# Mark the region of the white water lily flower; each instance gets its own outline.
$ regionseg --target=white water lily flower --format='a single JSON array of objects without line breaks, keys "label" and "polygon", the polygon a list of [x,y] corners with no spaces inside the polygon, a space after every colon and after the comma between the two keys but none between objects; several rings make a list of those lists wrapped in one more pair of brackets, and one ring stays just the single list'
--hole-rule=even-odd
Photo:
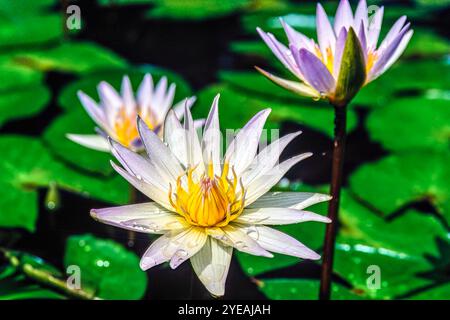
[{"label": "white water lily flower", "polygon": [[[138,151],[143,149],[142,143],[139,137],[136,121],[137,116],[141,117],[150,129],[162,136],[163,126],[164,120],[171,107],[180,119],[184,116],[184,105],[187,104],[190,108],[195,101],[195,97],[188,98],[186,103],[184,99],[172,107],[176,86],[174,83],[168,84],[168,80],[165,76],[160,79],[158,83],[154,86],[151,74],[146,74],[137,91],[137,95],[135,99],[129,76],[123,76],[120,95],[108,82],[100,82],[97,88],[100,99],[99,105],[90,97],[81,91],[78,91],[78,96],[82,104],[89,115],[95,122],[98,126],[97,131],[98,134],[90,135],[68,134],[67,137],[73,141],[89,148],[109,152],[110,148],[107,138],[108,136],[133,150]],[[199,120],[194,123],[198,128],[202,125],[204,121]]]},{"label": "white water lily flower", "polygon": [[235,137],[221,160],[221,139],[218,112],[219,95],[217,95],[205,124],[202,141],[198,136],[189,110],[186,106],[184,125],[179,122],[175,113],[170,111],[165,123],[164,142],[142,120],[138,119],[138,131],[147,152],[146,158],[111,140],[112,152],[123,167],[112,163],[114,169],[130,183],[154,202],[101,209],[93,209],[90,214],[100,222],[138,232],[162,234],[145,252],[139,266],[144,270],[168,261],[173,269],[190,258],[194,270],[209,292],[217,296],[223,295],[233,249],[257,256],[272,257],[274,252],[306,259],[320,259],[319,255],[292,237],[274,229],[269,225],[283,225],[308,221],[331,222],[328,218],[303,209],[311,205],[329,200],[330,196],[316,193],[284,192],[268,192],[292,166],[311,155],[307,152],[278,163],[280,153],[300,132],[289,134],[273,142],[257,153],[261,132],[271,109],[264,110],[255,115]]},{"label": "white water lily flower", "polygon": [[259,34],[275,55],[301,82],[292,81],[280,78],[260,69],[257,69],[275,83],[299,94],[316,98],[326,98],[337,105],[348,103],[362,86],[374,80],[386,71],[402,54],[413,34],[413,30],[409,30],[410,25],[406,20],[406,16],[400,17],[394,24],[382,42],[377,46],[383,18],[384,7],[379,8],[369,20],[366,0],[360,0],[354,15],[347,0],[340,1],[334,20],[334,25],[331,24],[321,4],[317,5],[316,23],[318,43],[295,30],[281,19],[282,25],[289,41],[289,48],[282,44],[271,34],[257,28]]}]

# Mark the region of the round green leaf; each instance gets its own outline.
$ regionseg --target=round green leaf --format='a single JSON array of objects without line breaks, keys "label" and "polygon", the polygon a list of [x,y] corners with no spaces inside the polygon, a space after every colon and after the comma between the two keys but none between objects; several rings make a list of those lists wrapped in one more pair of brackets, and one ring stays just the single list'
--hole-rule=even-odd
[{"label": "round green leaf", "polygon": [[[377,299],[392,299],[423,286],[429,285],[431,281],[416,275],[431,268],[423,258],[415,256],[404,256],[393,255],[388,251],[360,244],[343,244],[338,241],[336,245],[334,261],[334,271],[353,285],[355,290],[362,295]],[[381,281],[379,287],[375,285],[367,285],[372,283],[370,278],[374,273],[371,268],[379,268]]]},{"label": "round green leaf", "polygon": [[128,192],[129,188],[127,184],[121,177],[117,175],[108,179],[104,178],[100,179],[77,172],[54,160],[39,140],[20,136],[4,136],[0,137],[0,148],[2,152],[2,160],[0,164],[0,187],[8,191],[0,199],[0,206],[2,213],[0,217],[0,227],[17,227],[24,228],[30,231],[34,231],[38,213],[37,196],[37,188],[47,188],[50,184],[54,184],[59,188],[112,203],[123,204],[127,202],[129,198]]},{"label": "round green leaf", "polygon": [[2,80],[0,83],[0,90],[1,94],[8,94],[7,90],[12,90],[27,86],[34,85],[40,85],[42,81],[43,77],[42,73],[38,71],[30,69],[27,67],[15,64],[9,63],[4,63],[0,58],[0,74],[2,74]]},{"label": "round green leaf", "polygon": [[[318,280],[312,279],[265,279],[263,280],[258,280],[257,284],[262,292],[270,299],[275,300],[318,300],[320,282]],[[332,287],[331,298],[334,300],[359,300],[363,298],[350,290],[339,284],[333,283]]]},{"label": "round green leaf", "polygon": [[439,151],[449,150],[450,144],[450,113],[449,102],[445,100],[419,98],[395,99],[394,101],[382,108],[377,109],[369,115],[367,122],[367,126],[372,139],[380,142],[387,150],[400,151],[417,148],[432,149]]},{"label": "round green leaf", "polygon": [[[434,256],[440,253],[438,244],[435,239],[450,240],[450,233],[435,216],[410,209],[405,211],[403,214],[391,220],[387,220],[373,212],[353,198],[346,190],[343,190],[341,197],[341,206],[339,220],[341,226],[338,239],[339,243],[358,244],[368,246],[381,250],[393,256],[403,257],[412,256],[423,257],[425,254]],[[412,229],[414,232],[414,237],[410,237]]]},{"label": "round green leaf", "polygon": [[36,84],[32,86],[19,87],[0,93],[0,127],[5,123],[10,120],[21,118],[29,117],[34,115],[41,111],[47,104],[50,98],[50,92],[46,87],[40,84]]},{"label": "round green leaf", "polygon": [[450,52],[450,42],[446,39],[427,29],[423,29],[414,27],[414,34],[405,50],[404,55],[405,57],[410,56],[444,56]]},{"label": "round green leaf", "polygon": [[250,4],[249,0],[222,1],[220,0],[192,0],[188,1],[180,0],[153,0],[155,7],[150,10],[147,15],[152,18],[165,18],[185,20],[196,20],[220,17],[227,15],[244,8]]},{"label": "round green leaf", "polygon": [[69,237],[67,241],[64,262],[65,266],[75,265],[79,267],[81,271],[81,282],[83,287],[95,290],[96,296],[106,299],[140,299],[145,293],[147,285],[147,278],[146,273],[139,268],[139,259],[134,253],[129,251],[119,244],[111,240],[105,240],[97,238],[91,235],[79,235]]},{"label": "round green leaf", "polygon": [[377,162],[364,165],[357,170],[350,178],[350,185],[351,189],[356,195],[369,203],[375,208],[379,210],[381,214],[388,215],[408,204],[417,201],[427,201],[435,207],[449,223],[450,221],[449,193],[448,182],[450,179],[450,170],[448,164],[450,161],[450,153],[446,152],[441,153],[428,151],[424,152],[417,151],[404,153],[388,156]]},{"label": "round green leaf", "polygon": [[45,71],[57,71],[64,72],[85,73],[97,70],[110,69],[123,69],[127,67],[127,62],[122,58],[111,51],[95,43],[83,42],[65,42],[60,45],[50,49],[42,50],[18,52],[11,55],[11,61],[19,65],[22,65],[34,70]]},{"label": "round green leaf", "polygon": [[0,49],[39,44],[42,44],[58,40],[62,37],[63,33],[62,15],[56,14],[41,13],[34,15],[27,15],[21,16],[17,11],[13,17],[0,17]]},{"label": "round green leaf", "polygon": [[437,284],[431,288],[427,290],[424,290],[419,293],[412,296],[408,299],[417,300],[448,300],[450,296],[450,283],[440,283],[442,284]]}]

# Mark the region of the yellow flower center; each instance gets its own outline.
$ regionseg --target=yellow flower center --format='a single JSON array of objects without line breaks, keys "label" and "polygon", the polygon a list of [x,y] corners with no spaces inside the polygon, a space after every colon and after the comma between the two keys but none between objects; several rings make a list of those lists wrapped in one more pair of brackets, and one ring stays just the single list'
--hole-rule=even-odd
[{"label": "yellow flower center", "polygon": [[[170,202],[177,212],[185,218],[187,222],[193,225],[203,227],[223,227],[235,219],[243,212],[244,205],[245,192],[241,182],[239,192],[237,191],[238,183],[238,179],[233,169],[233,179],[228,179],[229,165],[225,163],[221,176],[214,175],[213,164],[208,164],[208,174],[204,174],[198,179],[194,179],[194,172],[196,168],[189,168],[186,173],[177,178],[177,187],[174,195],[172,192],[172,185],[169,194],[169,198]],[[183,177],[186,177],[186,183],[184,188],[182,181]]]},{"label": "yellow flower center", "polygon": [[[117,140],[126,147],[130,146],[132,142],[139,138],[139,134],[137,128],[137,118],[136,120],[138,114],[142,117],[139,113],[133,113],[132,116],[128,114],[123,106],[120,111],[117,113],[114,125],[114,130]],[[148,116],[143,119],[147,125],[151,130],[154,130],[156,126],[151,116]]]},{"label": "yellow flower center", "polygon": [[370,51],[367,55],[366,72],[366,74],[368,74],[370,70],[371,70],[375,63],[378,59],[378,55],[377,52]]},{"label": "yellow flower center", "polygon": [[330,73],[333,74],[333,70],[334,58],[331,47],[327,47],[325,51],[326,51],[326,55],[325,58],[317,44],[315,48],[316,54],[316,55],[322,62],[327,68]]}]

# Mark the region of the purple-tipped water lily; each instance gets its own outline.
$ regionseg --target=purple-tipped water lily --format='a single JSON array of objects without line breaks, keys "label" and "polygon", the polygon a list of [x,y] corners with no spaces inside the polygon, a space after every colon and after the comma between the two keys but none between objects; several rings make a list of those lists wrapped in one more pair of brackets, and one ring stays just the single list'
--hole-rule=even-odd
[{"label": "purple-tipped water lily", "polygon": [[374,80],[386,71],[399,57],[406,47],[413,33],[405,15],[400,17],[390,29],[383,41],[378,45],[383,16],[384,8],[379,8],[369,20],[366,0],[360,0],[354,15],[348,0],[341,0],[332,25],[321,4],[317,5],[316,23],[317,31],[317,42],[298,32],[281,19],[282,25],[289,41],[289,48],[281,43],[271,34],[257,28],[259,34],[275,55],[301,82],[291,81],[278,77],[258,68],[261,73],[277,84],[299,94],[316,98],[327,98],[335,105],[342,105],[349,102],[362,86]]},{"label": "purple-tipped water lily", "polygon": [[163,142],[142,119],[138,119],[138,132],[147,152],[145,157],[126,148],[117,142],[110,140],[112,152],[122,166],[112,164],[115,170],[137,189],[150,198],[153,202],[101,209],[93,209],[90,215],[103,223],[138,232],[162,234],[145,252],[139,265],[144,270],[168,261],[173,269],[189,259],[195,272],[210,293],[217,296],[223,295],[233,249],[257,256],[273,257],[272,252],[284,254],[305,259],[320,259],[319,255],[294,238],[268,226],[298,223],[307,221],[330,222],[329,218],[304,210],[308,206],[331,199],[328,195],[313,193],[287,192],[268,192],[292,166],[311,155],[307,153],[298,155],[279,163],[280,152],[301,132],[289,134],[271,143],[257,152],[261,134],[270,110],[266,109],[258,113],[237,133],[222,158],[218,105],[219,96],[216,96],[205,125],[202,140],[197,134],[189,108],[185,108],[184,126],[180,123],[174,111],[170,111],[165,121]]},{"label": "purple-tipped water lily", "polygon": [[[96,102],[82,91],[78,91],[78,96],[86,111],[98,126],[97,131],[98,134],[89,135],[69,134],[66,136],[73,141],[89,148],[108,152],[110,149],[107,139],[108,136],[133,150],[138,151],[143,149],[142,142],[139,136],[136,124],[137,117],[139,116],[151,130],[162,136],[163,126],[164,120],[169,110],[173,109],[179,118],[183,117],[186,103],[189,109],[195,101],[195,97],[191,97],[186,100],[182,100],[173,106],[176,85],[173,83],[169,85],[166,77],[162,77],[154,87],[152,76],[146,73],[137,91],[136,99],[134,94],[130,80],[128,76],[124,76],[122,80],[120,95],[108,82],[100,82],[97,88],[100,99],[99,103]],[[201,126],[204,122],[201,120],[195,122],[195,126]]]}]

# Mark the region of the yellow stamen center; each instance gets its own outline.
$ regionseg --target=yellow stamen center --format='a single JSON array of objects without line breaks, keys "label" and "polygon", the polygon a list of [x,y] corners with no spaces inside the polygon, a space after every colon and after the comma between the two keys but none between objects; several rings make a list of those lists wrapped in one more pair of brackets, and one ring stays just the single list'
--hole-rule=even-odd
[{"label": "yellow stamen center", "polygon": [[367,55],[366,72],[366,74],[368,74],[370,70],[371,70],[375,63],[378,59],[378,55],[377,52],[370,51]]},{"label": "yellow stamen center", "polygon": [[[115,120],[114,127],[116,138],[122,145],[129,147],[133,141],[140,137],[137,129],[136,120],[138,114],[142,117],[139,113],[134,113],[131,115],[127,113],[124,107],[117,113]],[[151,116],[148,116],[143,119],[147,125],[151,130],[154,130],[156,126]]]},{"label": "yellow stamen center", "polygon": [[316,55],[322,62],[327,68],[330,73],[333,74],[333,70],[334,58],[331,48],[332,47],[327,47],[325,51],[326,55],[325,58],[320,49],[320,48],[316,45],[315,49],[316,53]]},{"label": "yellow stamen center", "polygon": [[[238,179],[232,168],[233,178],[228,179],[229,165],[225,163],[221,176],[214,175],[213,164],[208,164],[208,174],[204,174],[198,179],[194,179],[194,172],[196,168],[189,168],[186,173],[177,178],[177,184],[175,194],[172,193],[172,185],[169,194],[169,201],[178,213],[184,217],[189,224],[204,227],[223,227],[238,217],[243,212],[245,193],[241,182],[240,185],[240,191],[237,193]],[[186,177],[187,182],[185,187],[182,186],[182,179]]]}]

